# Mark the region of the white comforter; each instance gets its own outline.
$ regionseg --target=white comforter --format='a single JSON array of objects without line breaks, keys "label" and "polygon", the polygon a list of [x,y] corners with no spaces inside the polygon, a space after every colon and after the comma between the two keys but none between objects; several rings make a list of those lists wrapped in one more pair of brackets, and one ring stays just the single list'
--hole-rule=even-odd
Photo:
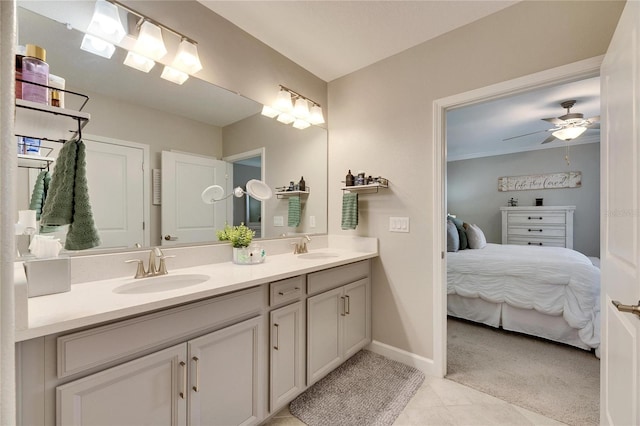
[{"label": "white comforter", "polygon": [[549,315],[562,315],[569,325],[578,330],[579,338],[590,347],[598,347],[600,342],[599,318],[600,314],[600,272],[584,254],[565,248],[488,244],[484,249],[470,249],[447,253],[448,293],[473,298],[479,297],[493,303],[506,303],[512,306],[525,309],[533,309]]}]

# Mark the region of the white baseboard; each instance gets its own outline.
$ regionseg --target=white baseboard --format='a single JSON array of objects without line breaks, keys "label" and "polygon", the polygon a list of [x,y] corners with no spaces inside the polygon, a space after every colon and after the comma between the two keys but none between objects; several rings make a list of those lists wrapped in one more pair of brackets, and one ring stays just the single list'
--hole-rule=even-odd
[{"label": "white baseboard", "polygon": [[427,376],[440,377],[436,370],[435,365],[433,360],[415,354],[374,340],[366,347],[370,351],[386,357],[395,361],[397,361],[416,368],[421,371]]}]

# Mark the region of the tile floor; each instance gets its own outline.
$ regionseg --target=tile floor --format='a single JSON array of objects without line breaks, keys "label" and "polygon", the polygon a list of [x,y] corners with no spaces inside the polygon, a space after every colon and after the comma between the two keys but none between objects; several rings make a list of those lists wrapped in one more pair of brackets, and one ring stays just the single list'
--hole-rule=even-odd
[{"label": "tile floor", "polygon": [[[562,423],[508,403],[494,397],[449,380],[427,377],[421,387],[407,405],[394,424],[398,426],[427,426],[431,425],[470,426],[491,426],[495,425],[524,426],[562,426]],[[268,421],[264,426],[300,426],[305,424],[290,414],[289,409],[285,408]]]}]

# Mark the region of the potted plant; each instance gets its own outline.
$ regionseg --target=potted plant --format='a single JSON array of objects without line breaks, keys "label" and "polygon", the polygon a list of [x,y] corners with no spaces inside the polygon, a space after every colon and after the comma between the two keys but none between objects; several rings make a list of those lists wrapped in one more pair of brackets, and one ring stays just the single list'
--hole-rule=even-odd
[{"label": "potted plant", "polygon": [[249,248],[253,238],[255,236],[255,232],[242,223],[240,225],[236,226],[225,225],[225,228],[216,232],[217,237],[221,241],[229,241],[233,248],[233,259],[234,263],[241,264],[261,263],[265,257],[265,252],[258,247],[254,250]]}]

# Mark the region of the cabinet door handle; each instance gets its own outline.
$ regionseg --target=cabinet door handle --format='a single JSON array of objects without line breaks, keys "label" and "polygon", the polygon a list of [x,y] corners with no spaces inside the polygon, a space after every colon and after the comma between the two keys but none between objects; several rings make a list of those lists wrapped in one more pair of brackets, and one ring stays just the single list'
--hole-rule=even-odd
[{"label": "cabinet door handle", "polygon": [[542,218],[544,217],[533,217],[529,216],[528,219],[529,220],[535,219],[540,220],[544,219]]},{"label": "cabinet door handle", "polygon": [[533,229],[529,228],[528,231],[529,232],[541,232],[542,234],[543,230],[544,229]]},{"label": "cabinet door handle", "polygon": [[345,311],[346,315],[349,315],[350,313],[350,299],[348,295],[346,295],[345,298]]},{"label": "cabinet door handle", "polygon": [[341,297],[343,303],[342,304],[342,311],[341,316],[346,316],[346,301],[345,297]]},{"label": "cabinet door handle", "polygon": [[186,364],[184,361],[180,361],[180,363],[179,364],[183,371],[182,390],[179,394],[179,396],[183,399],[185,399],[186,395],[187,381],[187,373]]},{"label": "cabinet door handle", "polygon": [[199,358],[193,355],[192,360],[194,361],[195,365],[195,386],[194,384],[193,389],[195,392],[199,392],[199,379],[200,375]]},{"label": "cabinet door handle", "polygon": [[279,350],[279,324],[274,324],[275,343],[273,347],[275,351],[276,350]]},{"label": "cabinet door handle", "polygon": [[282,296],[283,296],[294,293],[300,290],[299,287],[295,287],[295,288],[285,291],[279,291],[278,294]]},{"label": "cabinet door handle", "polygon": [[537,245],[541,246],[544,244],[541,242],[535,243],[529,242],[526,244],[531,245]]}]

